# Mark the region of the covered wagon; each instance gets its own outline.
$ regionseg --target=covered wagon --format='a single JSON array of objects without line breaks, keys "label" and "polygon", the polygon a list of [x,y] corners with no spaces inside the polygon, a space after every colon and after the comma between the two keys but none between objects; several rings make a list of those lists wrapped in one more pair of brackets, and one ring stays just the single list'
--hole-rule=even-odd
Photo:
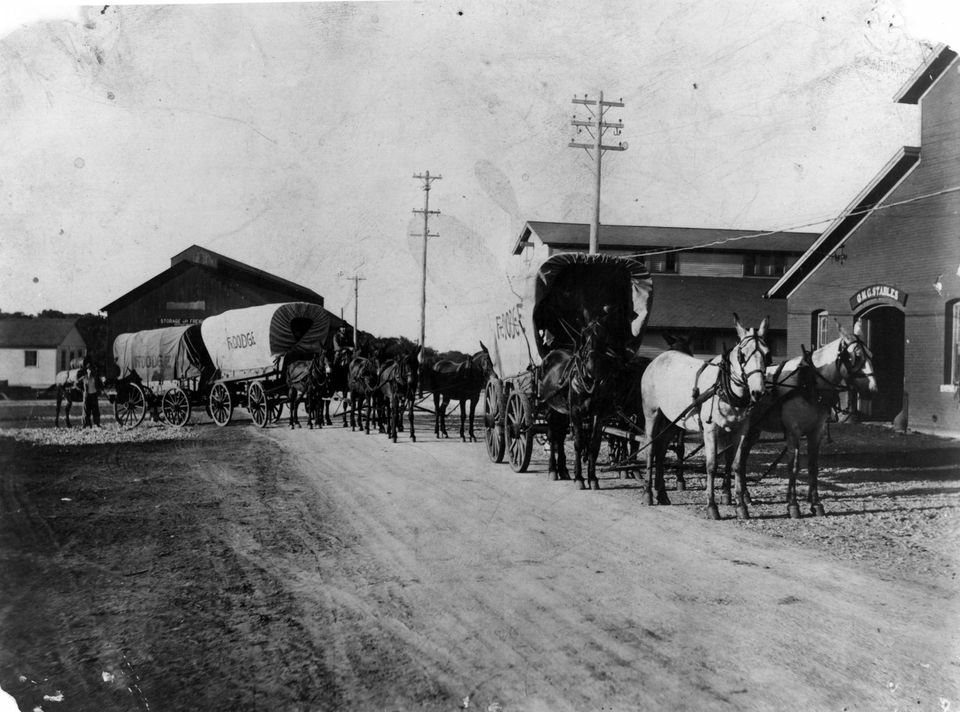
[{"label": "covered wagon", "polygon": [[549,257],[515,292],[518,300],[494,317],[490,350],[494,371],[484,390],[484,426],[487,451],[491,460],[501,462],[506,454],[514,471],[523,472],[528,467],[536,434],[545,432],[545,408],[540,399],[543,358],[554,349],[577,350],[587,315],[603,311],[613,345],[627,353],[635,352],[640,345],[652,301],[652,278],[643,263],[626,257],[577,253],[562,253]]},{"label": "covered wagon", "polygon": [[199,323],[121,334],[113,342],[113,356],[119,372],[114,408],[116,420],[122,427],[133,428],[141,423],[148,409],[157,411],[164,421],[175,426],[183,426],[189,421],[192,407],[203,403],[216,371],[201,337]]},{"label": "covered wagon", "polygon": [[202,339],[218,374],[209,391],[208,407],[211,416],[219,427],[230,423],[235,405],[240,404],[247,408],[255,424],[262,427],[278,418],[288,391],[284,376],[285,365],[294,360],[308,360],[323,352],[328,345],[335,318],[320,305],[303,302],[290,302],[230,310],[204,320],[201,326]]}]

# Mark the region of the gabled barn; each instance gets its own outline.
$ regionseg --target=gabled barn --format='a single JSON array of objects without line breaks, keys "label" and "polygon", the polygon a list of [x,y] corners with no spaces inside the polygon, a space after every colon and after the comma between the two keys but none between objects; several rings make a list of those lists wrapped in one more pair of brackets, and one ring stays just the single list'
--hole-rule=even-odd
[{"label": "gabled barn", "polygon": [[[323,306],[323,297],[313,290],[199,246],[194,245],[172,257],[171,267],[101,308],[107,315],[107,353],[112,353],[113,340],[120,334],[168,326],[199,323],[205,318],[232,309],[282,302],[301,301]],[[340,318],[332,317],[339,324]]]},{"label": "gabled barn", "polygon": [[816,347],[837,337],[836,319],[849,328],[855,319],[862,319],[877,374],[879,393],[871,399],[852,403],[867,420],[890,421],[902,413],[913,427],[960,432],[960,409],[957,398],[960,378],[960,80],[958,53],[940,44],[893,99],[899,103],[920,105],[921,147],[901,147],[835,221],[769,291],[768,297],[788,300],[788,349],[796,354],[802,344]]},{"label": "gabled barn", "polygon": [[87,345],[76,327],[76,319],[33,318],[0,320],[0,382],[6,381],[7,385],[17,387],[46,388],[54,384],[57,371],[68,369],[71,361],[83,358],[87,353]]}]

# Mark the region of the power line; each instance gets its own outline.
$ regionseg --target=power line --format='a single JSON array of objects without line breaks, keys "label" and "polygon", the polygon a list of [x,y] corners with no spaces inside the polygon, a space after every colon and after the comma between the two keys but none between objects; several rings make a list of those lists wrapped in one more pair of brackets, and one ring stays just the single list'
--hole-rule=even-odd
[{"label": "power line", "polygon": [[730,237],[696,245],[674,248],[668,248],[631,254],[630,257],[639,257],[684,252],[722,245],[731,242],[766,237],[782,233],[795,231],[829,222],[844,217],[860,215],[904,205],[950,193],[960,191],[960,185],[950,188],[879,206],[869,207],[808,223],[780,229]]}]

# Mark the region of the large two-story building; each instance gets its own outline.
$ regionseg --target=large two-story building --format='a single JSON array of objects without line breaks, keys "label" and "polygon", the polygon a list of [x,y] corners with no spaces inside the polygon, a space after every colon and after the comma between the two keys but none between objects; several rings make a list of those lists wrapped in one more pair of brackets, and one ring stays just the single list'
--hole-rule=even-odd
[{"label": "large two-story building", "polygon": [[[733,313],[737,314],[745,325],[757,326],[764,317],[769,316],[768,342],[774,355],[787,355],[787,302],[763,300],[763,296],[813,243],[818,234],[802,232],[774,232],[703,228],[647,226],[601,225],[599,236],[599,253],[634,257],[645,263],[653,278],[653,300],[641,352],[651,355],[668,348],[667,335],[688,337],[697,356],[713,356],[737,342]],[[533,264],[539,264],[551,255],[560,252],[584,252],[588,250],[590,226],[586,224],[532,221],[525,223],[512,252]]]}]

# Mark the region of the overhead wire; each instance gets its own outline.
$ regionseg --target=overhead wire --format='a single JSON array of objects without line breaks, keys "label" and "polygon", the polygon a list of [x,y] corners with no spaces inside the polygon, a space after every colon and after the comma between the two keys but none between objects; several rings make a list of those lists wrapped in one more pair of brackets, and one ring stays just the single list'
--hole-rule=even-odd
[{"label": "overhead wire", "polygon": [[869,213],[900,206],[960,191],[960,186],[954,186],[945,189],[882,205],[877,205],[847,212],[843,212],[835,216],[799,225],[779,229],[729,237],[695,245],[633,253],[629,257],[640,257],[691,251],[714,247],[732,242],[768,237],[782,233],[791,232],[857,215],[865,215]]}]

